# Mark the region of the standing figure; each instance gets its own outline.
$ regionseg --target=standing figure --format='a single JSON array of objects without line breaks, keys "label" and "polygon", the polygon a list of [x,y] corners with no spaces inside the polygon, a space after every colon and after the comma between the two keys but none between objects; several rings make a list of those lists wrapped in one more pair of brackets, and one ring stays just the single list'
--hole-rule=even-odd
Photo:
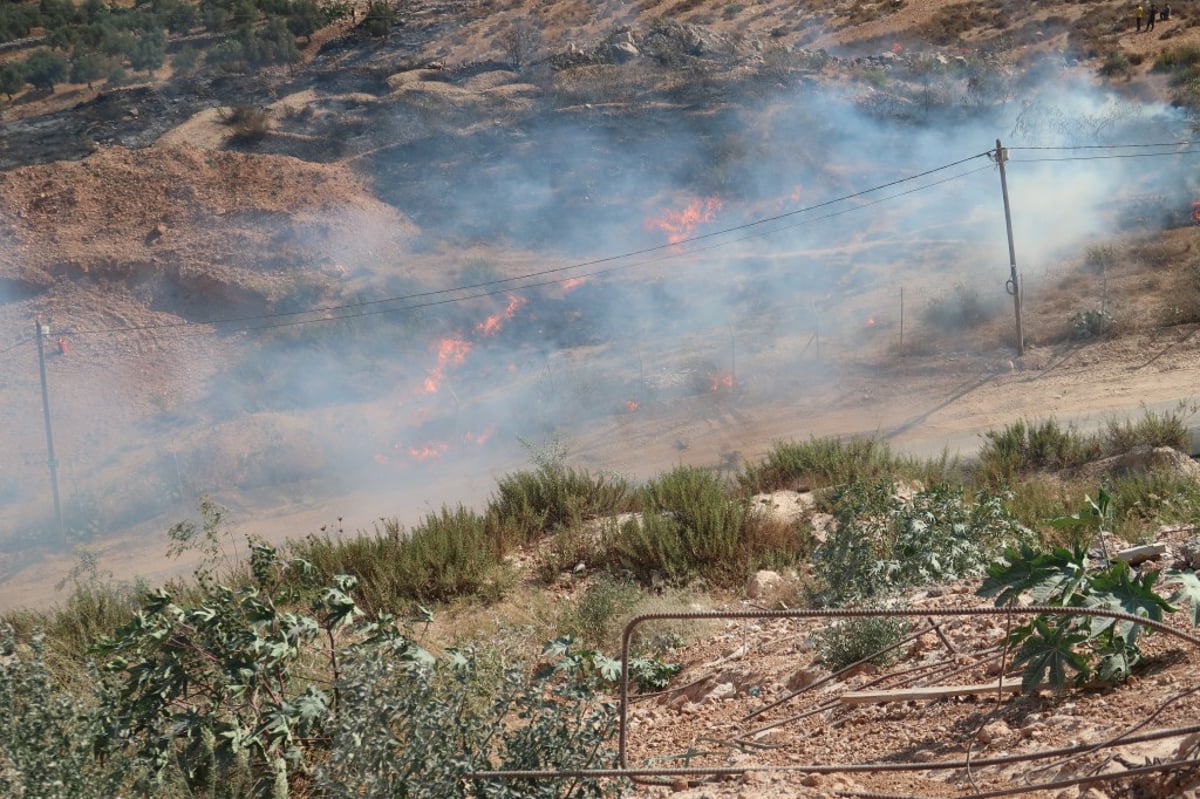
[{"label": "standing figure", "polygon": [[1135,13],[1135,18],[1136,32],[1141,32],[1144,9],[1141,3],[1139,3],[1136,8]]},{"label": "standing figure", "polygon": [[1151,2],[1147,19],[1147,32],[1155,29],[1155,21],[1158,14],[1158,10],[1155,3]]}]

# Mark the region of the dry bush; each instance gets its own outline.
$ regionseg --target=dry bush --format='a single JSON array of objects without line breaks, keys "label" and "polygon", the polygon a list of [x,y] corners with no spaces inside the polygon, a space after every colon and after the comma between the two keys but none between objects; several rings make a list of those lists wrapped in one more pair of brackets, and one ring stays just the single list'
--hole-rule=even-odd
[{"label": "dry bush", "polygon": [[1155,238],[1138,243],[1130,251],[1131,259],[1140,263],[1144,268],[1154,270],[1163,270],[1168,269],[1182,256],[1190,250],[1190,246],[1186,245],[1181,249],[1176,243]]},{"label": "dry bush", "polygon": [[1002,4],[983,0],[974,0],[969,2],[945,6],[937,10],[925,25],[923,32],[933,44],[944,46],[956,43],[967,33],[978,29],[1006,27],[1005,16],[1002,9]]},{"label": "dry bush", "polygon": [[1107,57],[1118,52],[1116,37],[1132,27],[1132,14],[1125,6],[1099,5],[1085,10],[1069,29],[1068,36],[1068,50],[1080,58],[1094,59]]},{"label": "dry bush", "polygon": [[270,127],[268,111],[262,107],[238,105],[221,111],[220,116],[223,123],[232,129],[234,140],[244,142],[259,141],[269,133]]}]

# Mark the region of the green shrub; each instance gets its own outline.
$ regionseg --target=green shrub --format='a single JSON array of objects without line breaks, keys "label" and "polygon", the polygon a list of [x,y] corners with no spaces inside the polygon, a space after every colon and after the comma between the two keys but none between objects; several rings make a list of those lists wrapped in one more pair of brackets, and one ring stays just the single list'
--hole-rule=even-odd
[{"label": "green shrub", "polygon": [[632,582],[603,575],[595,580],[563,614],[558,622],[562,632],[591,646],[603,646],[613,644],[613,639],[623,618],[641,601],[641,590]]},{"label": "green shrub", "polygon": [[1034,533],[1014,519],[1005,506],[1011,495],[978,496],[973,504],[966,503],[959,492],[942,485],[914,494],[909,500],[897,494],[893,482],[885,480],[872,483],[855,483],[839,493],[835,500],[835,527],[813,555],[813,565],[823,588],[817,599],[827,606],[842,606],[886,596],[900,589],[977,575],[1009,546],[1034,540]]},{"label": "green shrub", "polygon": [[1136,541],[1154,532],[1157,525],[1194,522],[1200,515],[1200,483],[1193,477],[1164,469],[1156,469],[1145,473],[1124,475],[1113,479],[1108,490],[1112,499],[1114,532],[1126,540]]},{"label": "green shrub", "polygon": [[681,466],[646,485],[643,490],[643,515],[640,521],[632,520],[617,529],[609,544],[614,566],[628,570],[644,581],[660,576],[681,581],[703,574],[720,582],[737,581],[745,572],[749,554],[745,546],[745,531],[751,514],[747,500],[733,498],[722,481],[714,473],[695,467]]},{"label": "green shrub", "polygon": [[527,545],[560,527],[577,525],[584,520],[609,515],[630,509],[632,501],[628,484],[623,478],[594,475],[565,465],[566,450],[554,442],[546,451],[534,454],[536,469],[507,474],[498,481],[497,491],[490,501],[487,510],[489,533],[498,552],[505,553],[515,546]]},{"label": "green shrub", "polygon": [[0,623],[0,796],[45,799],[105,799],[123,794],[126,765],[118,761],[99,762],[92,758],[93,739],[98,730],[86,695],[65,689],[47,664],[44,636],[36,631],[27,644],[18,646],[12,627]]},{"label": "green shrub", "polygon": [[[310,570],[302,561],[283,562],[274,548],[259,544],[251,549],[252,584],[233,589],[202,576],[196,602],[177,602],[173,593],[161,588],[148,593],[137,615],[92,650],[101,659],[103,700],[98,710],[97,752],[106,760],[127,760],[149,774],[138,793],[161,795],[169,785],[181,782],[192,795],[286,797],[293,776],[307,768],[308,749],[322,738],[322,726],[337,705],[337,686],[301,678],[318,660],[337,679],[336,633],[361,614],[350,594],[355,579],[342,574],[314,600],[311,614],[289,611],[279,604],[289,597],[282,578],[287,570]],[[418,650],[385,622],[369,630],[377,638],[395,644],[389,657],[414,660]]]},{"label": "green shrub", "polygon": [[1133,70],[1133,65],[1129,58],[1123,54],[1117,53],[1110,53],[1105,59],[1099,70],[1100,75],[1111,78],[1122,77],[1131,77]]},{"label": "green shrub", "polygon": [[1039,470],[1064,468],[1083,464],[1099,456],[1102,451],[1096,438],[1082,435],[1072,427],[1063,427],[1052,418],[1041,422],[1019,420],[998,431],[990,430],[984,434],[984,442],[979,451],[976,475],[986,484],[993,485],[1010,482],[1016,476]]},{"label": "green shrub", "polygon": [[342,711],[330,726],[331,746],[328,757],[315,773],[315,785],[330,799],[354,799],[361,796],[442,799],[446,797],[600,797],[620,795],[623,785],[612,780],[464,781],[463,774],[476,770],[506,770],[614,768],[616,755],[607,746],[616,727],[615,707],[596,693],[595,660],[577,655],[563,642],[552,643],[533,672],[520,664],[504,665],[472,651],[452,651],[429,663],[399,663],[366,649],[346,663],[341,682]]},{"label": "green shrub", "polygon": [[368,36],[375,38],[384,38],[388,36],[397,19],[396,12],[390,3],[383,0],[373,0],[368,7],[361,26]]},{"label": "green shrub", "polygon": [[1112,419],[1108,420],[1103,434],[1105,449],[1108,454],[1116,454],[1126,452],[1139,446],[1168,447],[1190,454],[1191,439],[1187,419],[1195,411],[1182,404],[1172,411],[1164,411],[1160,413],[1147,409],[1138,421]]},{"label": "green shrub", "polygon": [[816,646],[821,662],[832,671],[837,671],[871,656],[870,663],[884,667],[895,661],[900,654],[898,650],[887,652],[882,651],[897,644],[909,634],[911,625],[906,619],[897,617],[861,617],[836,620],[815,635]]},{"label": "green shrub", "polygon": [[873,479],[902,472],[909,474],[921,471],[920,464],[897,456],[885,441],[875,438],[813,438],[806,442],[777,442],[761,463],[747,466],[738,477],[739,485],[750,494],[785,489],[805,490],[813,488]]},{"label": "green shrub", "polygon": [[1116,320],[1107,311],[1096,309],[1089,309],[1075,313],[1071,318],[1070,322],[1072,330],[1072,336],[1077,339],[1090,339],[1106,337],[1116,329]]},{"label": "green shrub", "polygon": [[957,284],[950,295],[941,295],[930,301],[923,315],[924,321],[944,332],[955,332],[973,329],[985,323],[995,316],[997,308],[984,302],[975,288],[962,284]]},{"label": "green shrub", "polygon": [[429,514],[418,526],[406,531],[394,518],[377,524],[373,534],[334,539],[325,534],[290,543],[289,548],[293,554],[311,563],[320,581],[327,581],[337,574],[351,574],[358,580],[360,601],[368,611],[398,612],[410,602],[435,602],[484,593],[500,577],[498,560],[486,534],[484,517],[459,505],[455,510],[443,507],[439,513]]}]

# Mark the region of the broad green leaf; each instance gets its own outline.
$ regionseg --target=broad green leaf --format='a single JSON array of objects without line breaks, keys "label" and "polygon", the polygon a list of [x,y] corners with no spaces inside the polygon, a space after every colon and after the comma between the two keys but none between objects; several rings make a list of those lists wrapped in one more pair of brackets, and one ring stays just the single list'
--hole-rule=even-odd
[{"label": "broad green leaf", "polygon": [[1040,553],[1026,544],[1017,549],[1011,548],[1005,551],[1005,563],[993,563],[987,569],[987,576],[978,592],[981,597],[996,596],[995,604],[1000,606],[1017,600],[1023,592],[1029,591],[1035,602],[1042,604],[1065,604],[1086,580],[1086,553],[1078,547],[1074,552],[1059,547],[1047,553]]},{"label": "broad green leaf", "polygon": [[1044,619],[1039,617],[1032,622],[1033,634],[1027,637],[1013,659],[1014,666],[1025,666],[1022,678],[1022,690],[1027,693],[1035,692],[1044,682],[1048,682],[1055,692],[1061,692],[1066,686],[1068,668],[1077,673],[1079,679],[1085,678],[1089,670],[1087,658],[1075,650],[1075,646],[1088,639],[1086,634],[1073,631],[1069,625],[1052,626]]},{"label": "broad green leaf", "polygon": [[1200,580],[1194,571],[1171,570],[1165,573],[1166,577],[1179,583],[1169,601],[1174,604],[1185,603],[1190,606],[1193,626],[1200,626]]},{"label": "broad green leaf", "polygon": [[[1164,611],[1172,612],[1176,609],[1164,598],[1152,590],[1158,575],[1158,571],[1149,571],[1139,576],[1126,562],[1116,561],[1106,570],[1092,577],[1091,590],[1084,599],[1083,606],[1110,609],[1158,621],[1162,620]],[[1119,632],[1131,645],[1136,637],[1137,625],[1126,621],[1118,621],[1116,625]],[[1106,628],[1113,626],[1113,620],[1093,616],[1092,623],[1093,636]]]}]

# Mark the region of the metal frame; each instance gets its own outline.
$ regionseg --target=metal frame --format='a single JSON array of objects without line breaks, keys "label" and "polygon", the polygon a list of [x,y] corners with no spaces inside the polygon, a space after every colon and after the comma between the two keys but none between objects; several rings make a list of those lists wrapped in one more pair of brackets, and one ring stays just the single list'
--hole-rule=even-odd
[{"label": "metal frame", "polygon": [[[1034,605],[1030,606],[994,606],[930,609],[879,609],[719,611],[641,614],[627,622],[622,633],[618,734],[618,767],[605,769],[481,771],[465,775],[470,780],[494,779],[665,778],[733,776],[754,772],[844,773],[898,771],[927,771],[977,767],[1076,755],[1123,744],[1143,742],[1200,733],[1200,724],[1132,734],[1152,720],[1157,710],[1135,727],[1102,742],[1047,750],[1031,754],[971,759],[962,760],[909,763],[816,764],[678,768],[630,768],[627,762],[627,738],[629,695],[629,656],[633,632],[645,622],[660,620],[829,619],[893,617],[929,619],[931,626],[906,639],[936,631],[943,644],[954,651],[933,619],[981,616],[1090,616],[1132,622],[1179,639],[1200,649],[1200,638],[1161,622],[1132,614],[1097,608],[1076,608]],[[1015,786],[963,795],[960,799],[985,799],[1113,780],[1182,768],[1200,768],[1200,758],[1149,764],[1116,773],[1097,774]],[[746,716],[746,720],[787,701],[814,686],[808,686]],[[838,795],[883,799],[884,794],[838,791]],[[1178,694],[1173,700],[1200,691],[1200,685]],[[859,663],[877,656],[875,652]],[[889,794],[886,799],[902,799]]]}]

